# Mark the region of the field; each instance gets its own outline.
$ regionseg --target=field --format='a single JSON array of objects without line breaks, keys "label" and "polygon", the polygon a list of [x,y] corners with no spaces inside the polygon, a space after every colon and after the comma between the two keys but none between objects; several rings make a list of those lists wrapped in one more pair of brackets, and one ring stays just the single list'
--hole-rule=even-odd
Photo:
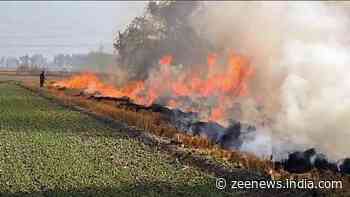
[{"label": "field", "polygon": [[166,191],[168,196],[208,196],[229,195],[215,190],[215,179],[209,175],[205,174],[191,166],[185,166],[156,150],[138,141],[127,138],[118,129],[98,121],[87,115],[79,112],[67,109],[38,96],[13,84],[7,83],[0,83],[0,179],[0,190],[1,194],[38,196],[47,194],[59,196],[84,196],[88,195],[95,196],[145,196],[163,196]]},{"label": "field", "polygon": [[[194,160],[202,150],[184,147],[186,157],[183,157],[182,152],[177,152],[178,148],[167,150],[167,146],[145,140],[144,132],[139,129],[144,127],[149,129],[152,136],[158,136],[157,126],[145,126],[147,114],[128,112],[124,110],[112,109],[104,104],[77,98],[75,100],[62,94],[57,95],[45,88],[41,90],[37,88],[38,84],[37,76],[0,75],[0,196],[150,196],[308,196],[325,194],[313,191],[283,191],[275,190],[263,192],[259,191],[222,191],[215,188],[216,177],[228,176],[232,179],[243,180],[252,180],[264,178],[257,170],[263,163],[255,159],[250,158],[250,168],[237,166],[242,160],[240,154],[230,154],[228,160],[217,160],[205,151],[199,156],[205,160]],[[347,193],[333,193],[329,191],[328,196],[347,196]],[[103,117],[108,112],[115,121],[106,121]],[[214,150],[214,154],[222,155],[222,151]],[[214,165],[207,165],[205,161],[210,161]],[[97,113],[96,115],[89,113],[89,110]],[[48,79],[56,80],[57,76]],[[141,121],[143,124],[133,124]],[[163,127],[161,133],[165,133]]]}]

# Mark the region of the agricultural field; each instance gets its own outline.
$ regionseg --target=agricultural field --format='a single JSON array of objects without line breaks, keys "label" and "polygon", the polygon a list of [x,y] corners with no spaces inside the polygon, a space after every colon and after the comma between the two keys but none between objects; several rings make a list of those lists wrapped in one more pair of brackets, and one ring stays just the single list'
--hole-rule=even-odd
[{"label": "agricultural field", "polygon": [[0,193],[4,195],[52,196],[164,196],[165,192],[167,196],[228,196],[237,194],[221,192],[215,189],[215,178],[191,166],[185,166],[164,154],[136,140],[125,137],[120,129],[99,121],[83,113],[65,108],[18,86],[13,83],[5,82],[0,82]]},{"label": "agricultural field", "polygon": [[[37,76],[5,76],[0,74],[0,196],[305,196],[323,194],[313,191],[277,190],[257,191],[219,190],[215,188],[216,177],[227,176],[231,179],[246,180],[266,179],[254,168],[248,169],[236,166],[241,162],[240,154],[232,154],[229,162],[216,157],[214,159],[205,149],[195,149],[185,146],[185,156],[175,148],[170,151],[159,142],[149,142],[147,136],[143,135],[142,124],[133,124],[138,120],[147,121],[147,114],[140,113],[134,117],[132,113],[116,108],[112,108],[107,104],[69,96],[68,90],[59,92],[47,87],[40,90]],[[248,164],[259,167],[263,163],[254,159]],[[157,126],[149,127],[154,132],[150,131],[152,136],[157,136]],[[333,196],[347,196],[347,193],[337,192]],[[112,122],[105,119],[109,114],[113,118]],[[214,162],[212,166],[206,166],[206,161]],[[220,151],[214,151],[215,155],[222,155]],[[203,159],[197,160],[197,155]],[[55,79],[51,78],[49,84]],[[327,195],[332,196],[328,191]]]}]

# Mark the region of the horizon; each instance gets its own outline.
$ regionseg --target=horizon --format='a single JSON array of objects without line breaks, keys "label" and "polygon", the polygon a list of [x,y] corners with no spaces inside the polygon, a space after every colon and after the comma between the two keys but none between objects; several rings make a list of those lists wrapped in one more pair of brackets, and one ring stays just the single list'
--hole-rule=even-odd
[{"label": "horizon", "polygon": [[113,38],[116,32],[123,29],[135,16],[139,15],[144,11],[145,1],[125,2],[111,1],[91,2],[70,2],[72,1],[56,2],[45,1],[35,2],[31,1],[25,2],[12,1],[10,2],[0,2],[0,56],[11,57],[17,57],[25,55],[41,54],[51,59],[55,54],[84,54],[89,52],[98,50],[102,44],[105,53],[113,53]]}]

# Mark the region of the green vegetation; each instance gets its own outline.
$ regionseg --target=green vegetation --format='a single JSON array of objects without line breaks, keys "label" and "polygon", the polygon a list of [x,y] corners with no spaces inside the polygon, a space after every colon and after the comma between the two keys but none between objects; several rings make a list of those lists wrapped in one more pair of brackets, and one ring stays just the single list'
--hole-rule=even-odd
[{"label": "green vegetation", "polygon": [[100,122],[85,114],[67,109],[38,96],[31,92],[13,84],[5,83],[0,83],[0,193],[5,195],[54,196],[210,196],[231,195],[215,190],[215,179],[190,166],[185,167],[174,159],[136,140],[125,137],[119,128],[114,128],[104,123]]}]

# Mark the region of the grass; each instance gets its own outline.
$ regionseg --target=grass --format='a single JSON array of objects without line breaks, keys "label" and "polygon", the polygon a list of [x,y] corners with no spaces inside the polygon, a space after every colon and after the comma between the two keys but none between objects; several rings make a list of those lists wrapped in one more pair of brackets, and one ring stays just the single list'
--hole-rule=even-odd
[{"label": "grass", "polygon": [[215,190],[215,179],[191,166],[186,167],[158,151],[136,140],[127,138],[119,132],[120,128],[114,128],[104,123],[98,121],[85,114],[56,105],[47,100],[17,86],[9,83],[0,83],[0,191],[1,195],[56,196],[186,196],[235,196],[239,193],[226,193]]}]

